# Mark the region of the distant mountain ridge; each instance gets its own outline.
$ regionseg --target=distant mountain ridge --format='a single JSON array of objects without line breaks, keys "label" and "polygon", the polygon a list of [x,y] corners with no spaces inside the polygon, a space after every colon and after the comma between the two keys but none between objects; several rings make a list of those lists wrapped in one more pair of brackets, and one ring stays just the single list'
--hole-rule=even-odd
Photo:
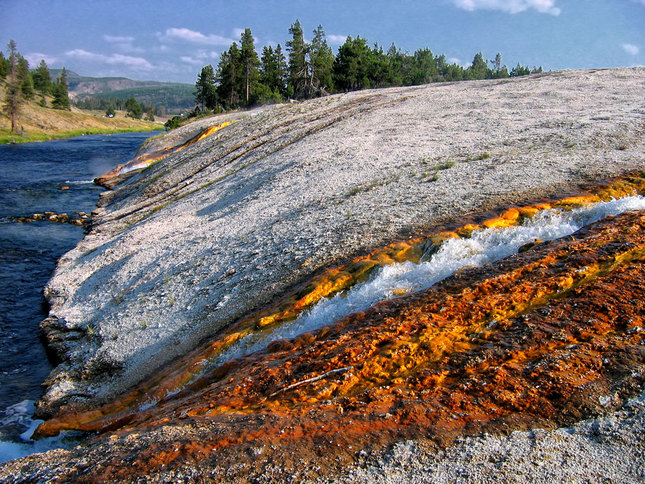
[{"label": "distant mountain ridge", "polygon": [[[177,113],[192,108],[194,104],[194,86],[190,84],[153,81],[140,81],[122,77],[97,77],[83,76],[73,71],[67,71],[68,90],[71,99],[79,101],[88,98],[107,99],[111,98],[126,99],[133,96],[139,102],[149,105],[164,106],[169,113]],[[60,74],[61,69],[49,69],[53,80]]]}]

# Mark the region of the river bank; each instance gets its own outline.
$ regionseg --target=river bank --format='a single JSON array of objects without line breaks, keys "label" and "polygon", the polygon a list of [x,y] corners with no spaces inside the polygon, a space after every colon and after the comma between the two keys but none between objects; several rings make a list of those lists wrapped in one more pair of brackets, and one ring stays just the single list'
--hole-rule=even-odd
[{"label": "river bank", "polygon": [[[56,110],[43,107],[32,101],[26,101],[20,108],[17,124],[19,133],[11,133],[9,119],[5,115],[0,116],[0,144],[16,144],[67,138],[84,135],[97,134],[111,134],[133,132],[146,132],[164,129],[163,124],[129,118],[120,113],[115,117],[109,118],[100,115],[90,114],[72,107],[72,111]],[[4,99],[4,87],[0,85],[0,99]]]},{"label": "river bank", "polygon": [[[330,327],[276,341],[263,350],[218,366],[213,356],[250,331],[263,333],[290,319],[283,304],[293,300],[303,309],[320,288],[340,286],[377,259],[405,262],[406,244],[423,235],[479,224],[512,205],[532,206],[570,194],[579,195],[607,180],[645,169],[643,68],[551,73],[509,80],[469,82],[351,93],[252,112],[180,151],[172,151],[208,125],[224,124],[220,117],[185,126],[147,144],[146,149],[172,153],[103,194],[88,236],[61,260],[45,292],[52,307],[42,329],[62,362],[51,374],[37,413],[51,422],[40,431],[70,428],[106,431],[77,449],[27,459],[2,469],[40,478],[61,473],[71,479],[86,475],[104,478],[219,478],[280,481],[302,468],[299,480],[340,472],[357,461],[364,449],[380,452],[393,440],[423,439],[414,429],[436,417],[454,439],[462,432],[483,430],[492,406],[506,409],[487,431],[502,433],[538,425],[566,425],[600,411],[613,412],[638,391],[642,374],[625,374],[619,355],[608,355],[610,377],[596,366],[613,344],[589,347],[581,311],[570,309],[586,297],[576,292],[580,278],[606,259],[624,260],[627,266],[603,272],[598,287],[621,287],[643,275],[636,256],[610,251],[644,244],[627,229],[644,223],[630,218],[588,229],[589,245],[576,239],[541,245],[510,262],[455,275],[436,289],[406,296],[407,286],[391,290],[402,297],[337,321]],[[468,341],[481,331],[468,328],[456,339],[446,335],[439,346],[413,339],[431,322],[405,319],[420,311],[442,328],[442,308],[455,308],[454,295],[484,294],[495,281],[520,280],[531,271],[552,279],[509,285],[510,293],[490,293],[482,324],[493,324],[476,351]],[[449,377],[413,373],[405,356],[438,346],[446,354],[418,365],[451,364],[473,370]],[[529,301],[528,323],[512,314],[492,313],[501,303],[514,302],[540,287],[566,288],[568,298]],[[604,338],[604,323],[611,327],[639,369],[637,315],[628,324],[614,317],[591,328]],[[567,355],[572,355],[596,382],[566,378]],[[524,340],[533,360],[514,361],[511,354]],[[463,384],[463,400],[452,401],[446,384]],[[386,325],[377,342],[366,337],[376,323]],[[551,332],[549,314],[570,314]],[[548,382],[553,392],[521,393]],[[549,368],[525,384],[521,379],[540,368]],[[585,411],[575,416],[576,401],[585,401]],[[438,434],[433,446],[451,445]],[[485,385],[494,382],[513,382],[506,388]],[[643,301],[636,286],[629,297]],[[480,416],[465,423],[460,414]],[[329,284],[315,285],[327,273]],[[463,285],[467,274],[475,286]],[[461,319],[456,312],[446,325]],[[537,417],[542,408],[554,413]],[[469,388],[482,392],[473,398]]]},{"label": "river bank", "polygon": [[92,183],[92,179],[115,163],[129,161],[142,142],[153,133],[131,133],[114,136],[87,136],[49,142],[0,146],[0,158],[3,162],[0,181],[0,461],[16,454],[4,451],[11,446],[22,449],[25,455],[32,446],[25,444],[19,436],[28,429],[34,402],[39,399],[42,392],[41,384],[52,368],[41,341],[38,325],[48,315],[42,291],[53,272],[58,259],[71,249],[82,239],[84,232],[82,225],[87,221],[87,216],[95,207],[102,189]]}]

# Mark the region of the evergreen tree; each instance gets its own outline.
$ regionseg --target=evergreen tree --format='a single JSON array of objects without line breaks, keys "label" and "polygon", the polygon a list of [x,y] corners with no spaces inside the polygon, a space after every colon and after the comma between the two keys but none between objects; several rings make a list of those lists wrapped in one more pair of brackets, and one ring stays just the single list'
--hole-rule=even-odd
[{"label": "evergreen tree", "polygon": [[512,69],[510,73],[510,77],[514,77],[526,75],[530,74],[531,72],[530,68],[522,66],[518,63],[517,66]]},{"label": "evergreen tree", "polygon": [[19,54],[17,54],[17,65],[18,77],[21,83],[30,73],[28,61],[23,57]]},{"label": "evergreen tree", "polygon": [[285,74],[286,76],[285,60],[281,50],[280,45],[278,45],[275,50],[270,46],[265,46],[262,53],[260,69],[260,82],[270,93],[269,99],[265,99],[262,101],[271,101],[280,102],[285,92]]},{"label": "evergreen tree", "polygon": [[9,52],[7,75],[6,97],[3,106],[4,112],[10,120],[12,132],[17,132],[17,120],[19,113],[20,107],[23,101],[20,86],[21,83],[18,74],[18,56],[17,47],[15,41],[10,40],[8,44]]},{"label": "evergreen tree", "polygon": [[346,42],[339,49],[334,66],[334,83],[337,88],[345,91],[365,89],[371,87],[369,76],[369,69],[372,51],[368,46],[366,40],[359,37],[353,39],[348,35]]},{"label": "evergreen tree", "polygon": [[303,31],[298,19],[289,29],[292,39],[287,42],[289,79],[289,84],[295,97],[301,99],[307,96],[307,87],[309,76],[309,67],[307,61],[307,55],[308,47],[304,40]]},{"label": "evergreen tree", "polygon": [[286,98],[293,95],[293,92],[290,93],[288,87],[289,73],[287,60],[283,52],[282,48],[279,43],[274,51],[275,58],[277,71],[277,76],[279,80],[279,92],[283,98]]},{"label": "evergreen tree", "polygon": [[476,54],[473,60],[472,64],[466,71],[466,79],[476,80],[477,79],[484,79],[491,76],[487,64],[484,59],[482,52]]},{"label": "evergreen tree", "polygon": [[35,89],[45,95],[49,93],[51,88],[52,84],[51,76],[48,68],[44,60],[41,60],[38,66],[32,74],[34,86]]},{"label": "evergreen tree", "polygon": [[216,77],[218,83],[217,94],[220,101],[225,108],[230,109],[237,107],[239,98],[237,87],[240,76],[239,59],[239,50],[235,41],[229,49],[221,54]]},{"label": "evergreen tree", "polygon": [[195,85],[196,89],[195,96],[195,103],[201,105],[202,110],[205,108],[212,109],[215,107],[217,100],[215,85],[215,74],[212,65],[208,65],[203,67],[199,75]]},{"label": "evergreen tree", "polygon": [[5,79],[8,73],[9,65],[9,60],[5,58],[3,53],[1,51],[0,54],[0,79]]},{"label": "evergreen tree", "polygon": [[402,72],[405,55],[392,43],[386,55],[387,65],[387,77],[388,85],[393,86],[399,86],[403,84]]},{"label": "evergreen tree", "polygon": [[105,116],[109,118],[113,118],[115,115],[115,108],[113,104],[109,105],[107,109],[106,108]]},{"label": "evergreen tree", "polygon": [[32,100],[34,96],[34,91],[33,80],[31,74],[29,70],[29,66],[28,62],[25,58],[18,54],[17,55],[17,69],[18,81],[20,84],[22,94],[24,99]]},{"label": "evergreen tree", "polygon": [[314,35],[309,50],[310,63],[311,67],[309,89],[316,94],[327,94],[333,91],[333,82],[332,78],[334,58],[333,52],[327,43],[323,27],[320,25],[313,31]]},{"label": "evergreen tree", "polygon": [[268,87],[272,90],[279,88],[280,80],[278,75],[277,62],[274,50],[272,46],[264,46],[260,61],[260,82]]},{"label": "evergreen tree", "polygon": [[439,78],[439,74],[434,56],[430,49],[418,49],[414,54],[410,76],[406,85],[419,85],[429,83],[435,81]]},{"label": "evergreen tree", "polygon": [[378,44],[375,44],[368,59],[368,74],[371,87],[376,88],[391,86],[391,75],[389,71],[390,66],[388,57],[383,50]]},{"label": "evergreen tree", "polygon": [[130,97],[125,101],[125,106],[127,113],[126,115],[134,119],[141,119],[144,111],[143,108],[134,97]]},{"label": "evergreen tree", "polygon": [[25,99],[30,100],[34,98],[34,86],[31,73],[28,72],[24,78],[21,85],[21,90],[22,94]]},{"label": "evergreen tree", "polygon": [[497,53],[495,59],[489,61],[492,65],[491,73],[491,77],[497,79],[509,77],[509,73],[507,67],[502,64],[502,58],[501,53]]},{"label": "evergreen tree", "polygon": [[54,109],[65,110],[70,110],[70,103],[68,94],[68,90],[66,69],[63,68],[54,85],[52,90],[52,94],[54,98],[52,102],[52,106]]},{"label": "evergreen tree", "polygon": [[254,100],[253,94],[257,90],[258,86],[259,73],[258,68],[260,64],[254,45],[254,40],[250,29],[247,27],[241,35],[240,44],[241,44],[240,53],[240,63],[242,70],[242,84],[239,90],[244,96],[246,106],[253,104]]}]

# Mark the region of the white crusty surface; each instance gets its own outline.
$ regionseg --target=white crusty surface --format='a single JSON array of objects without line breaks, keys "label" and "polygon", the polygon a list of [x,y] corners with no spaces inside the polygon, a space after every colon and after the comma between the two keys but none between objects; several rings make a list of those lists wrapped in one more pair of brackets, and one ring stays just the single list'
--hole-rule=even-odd
[{"label": "white crusty surface", "polygon": [[90,234],[61,260],[45,292],[52,306],[42,330],[64,361],[53,371],[40,407],[54,409],[63,402],[113,395],[130,387],[233,321],[262,307],[291,287],[329,265],[469,213],[576,191],[583,186],[645,166],[645,68],[557,72],[512,79],[438,84],[356,92],[202,120],[148,143],[146,151],[179,144],[207,126],[233,119],[237,121],[208,138],[170,156],[104,194]]}]

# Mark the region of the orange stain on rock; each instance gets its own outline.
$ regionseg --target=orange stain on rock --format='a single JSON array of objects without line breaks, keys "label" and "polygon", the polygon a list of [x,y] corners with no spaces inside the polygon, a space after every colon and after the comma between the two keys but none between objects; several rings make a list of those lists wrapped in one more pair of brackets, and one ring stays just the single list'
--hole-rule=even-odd
[{"label": "orange stain on rock", "polygon": [[[419,260],[429,245],[456,235],[459,231],[420,238],[390,246],[323,273],[270,308],[243,320],[206,347],[195,351],[131,393],[98,409],[69,405],[39,427],[39,435],[51,435],[67,429],[104,431],[121,427],[120,434],[147,429],[189,422],[209,430],[208,442],[191,442],[181,451],[182,459],[209,460],[216,448],[218,459],[253,464],[245,446],[271,444],[273,456],[324,452],[341,457],[346,446],[387,445],[401,439],[423,436],[444,445],[459,435],[561,425],[601,410],[598,394],[628,395],[642,386],[645,373],[645,293],[645,213],[637,212],[606,219],[568,238],[539,245],[490,267],[467,269],[429,289],[387,301],[314,332],[270,344],[268,349],[205,372],[197,381],[194,377],[201,365],[245,335],[265,326],[278,324],[321,297],[343,290],[378,266],[398,260]],[[645,176],[641,174],[585,197],[570,198],[551,204],[511,209],[494,220],[515,222],[549,206],[575,206],[622,194],[643,193]],[[165,443],[147,448],[151,458],[140,463],[142,472],[162,466],[179,465]],[[141,411],[138,407],[153,395],[158,404]],[[167,398],[168,390],[184,389]]]},{"label": "orange stain on rock", "polygon": [[131,161],[124,165],[118,165],[113,169],[107,173],[96,178],[94,182],[109,189],[119,183],[121,177],[130,172],[141,170],[165,158],[171,154],[178,152],[204,139],[225,127],[233,123],[235,121],[228,121],[208,128],[204,130],[197,135],[180,145],[173,147],[168,147],[163,150],[145,154],[137,157]]}]

